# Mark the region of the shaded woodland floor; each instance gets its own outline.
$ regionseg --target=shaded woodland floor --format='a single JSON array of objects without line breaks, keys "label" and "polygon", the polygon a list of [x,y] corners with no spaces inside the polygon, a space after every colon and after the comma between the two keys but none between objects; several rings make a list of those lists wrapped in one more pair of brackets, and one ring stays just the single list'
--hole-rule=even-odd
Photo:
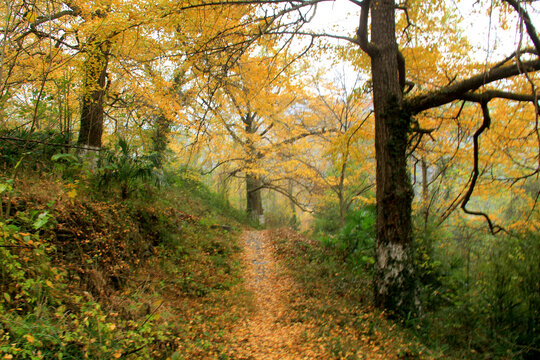
[{"label": "shaded woodland floor", "polygon": [[[199,183],[179,176],[171,187],[153,190],[144,197],[140,195],[122,199],[119,186],[99,190],[91,183],[70,181],[26,172],[17,178],[10,193],[1,198],[5,216],[0,223],[0,359],[109,359],[113,358],[178,360],[197,359],[231,360],[284,359],[521,359],[523,353],[533,353],[536,348],[514,347],[513,353],[506,353],[500,344],[491,344],[475,322],[486,314],[473,307],[460,312],[454,306],[432,319],[392,320],[372,306],[372,263],[364,259],[353,261],[343,249],[324,239],[305,236],[289,228],[254,231],[243,213],[234,209]],[[538,238],[530,237],[531,246],[520,248],[508,243],[509,256],[527,251],[534,255]],[[463,343],[472,332],[469,323],[477,327],[476,345]],[[522,278],[537,285],[537,278],[533,275]],[[520,256],[507,266],[524,262]],[[524,320],[516,316],[513,324]],[[482,305],[478,301],[463,304]],[[140,192],[149,189],[141,184]],[[458,316],[466,318],[448,322]]]},{"label": "shaded woodland floor", "polygon": [[[110,194],[107,201],[81,186],[72,198],[74,185],[50,179],[26,176],[15,185],[25,191],[12,194],[13,212],[9,226],[0,221],[0,249],[5,256],[0,258],[0,264],[4,272],[4,294],[0,302],[0,359],[52,359],[60,356],[65,359],[206,359],[225,360],[290,359],[386,359],[435,357],[401,331],[399,327],[371,308],[370,270],[349,268],[335,251],[318,241],[286,228],[261,231],[240,230],[248,225],[235,221],[231,211],[180,178],[176,190],[168,193],[167,201],[156,195],[152,199],[134,198],[122,202]],[[37,232],[34,225],[40,213],[48,223]],[[231,230],[218,225],[232,223]],[[42,289],[36,293],[25,289]]]}]

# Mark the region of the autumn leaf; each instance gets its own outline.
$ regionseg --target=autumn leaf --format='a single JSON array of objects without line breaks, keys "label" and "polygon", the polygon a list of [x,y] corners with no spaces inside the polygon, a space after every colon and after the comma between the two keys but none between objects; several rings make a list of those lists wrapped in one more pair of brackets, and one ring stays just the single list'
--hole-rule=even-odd
[{"label": "autumn leaf", "polygon": [[32,343],[30,344],[34,343],[35,339],[32,335],[28,334],[24,335],[25,339],[30,343]]},{"label": "autumn leaf", "polygon": [[75,189],[73,189],[67,192],[68,197],[72,199],[76,197],[77,195],[77,190]]},{"label": "autumn leaf", "polygon": [[37,14],[36,13],[32,11],[28,11],[25,15],[25,19],[30,23],[34,23],[35,22],[37,18]]}]

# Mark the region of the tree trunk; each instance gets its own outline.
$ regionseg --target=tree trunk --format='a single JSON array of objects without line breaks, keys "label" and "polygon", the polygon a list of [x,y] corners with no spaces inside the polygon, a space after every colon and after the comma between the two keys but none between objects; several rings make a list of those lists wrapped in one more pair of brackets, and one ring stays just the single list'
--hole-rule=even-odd
[{"label": "tree trunk", "polygon": [[100,148],[102,144],[102,140],[104,116],[104,109],[103,107],[106,83],[106,79],[110,44],[108,41],[103,42],[94,40],[89,40],[88,53],[84,66],[85,78],[83,94],[78,145]]},{"label": "tree trunk", "polygon": [[347,168],[347,159],[343,159],[344,162],[341,168],[340,179],[338,186],[339,209],[340,225],[342,228],[345,224],[345,218],[348,211],[345,196],[345,180]]},{"label": "tree trunk", "polygon": [[[261,224],[264,224],[262,201],[261,193],[262,187],[262,180],[256,175],[250,174],[249,171],[246,175],[246,195],[247,203],[246,210],[249,218]],[[248,156],[247,162],[250,168],[254,166],[257,161],[257,151],[256,146],[249,135],[256,133],[258,128],[256,122],[256,114],[249,112],[242,119],[245,125],[245,130],[248,135],[246,144],[248,151],[247,158]]]},{"label": "tree trunk", "polygon": [[428,185],[429,187],[428,180],[428,166],[424,155],[421,160],[422,178],[422,209],[424,220],[424,230],[428,229],[427,228],[429,217],[429,192]]},{"label": "tree trunk", "polygon": [[290,226],[295,229],[298,229],[299,223],[298,221],[296,209],[296,205],[294,201],[294,184],[292,180],[288,180],[288,187],[289,203],[291,210],[291,217],[289,221],[289,226]]},{"label": "tree trunk", "polygon": [[399,79],[398,58],[398,48],[395,33],[395,5],[393,0],[379,0],[372,3],[372,37],[371,42],[378,48],[371,57],[375,122],[375,141],[377,166],[376,170],[377,230],[376,258],[374,284],[375,306],[400,315],[405,315],[415,310],[417,301],[412,249],[411,205],[413,193],[407,166],[407,150],[410,126],[410,117],[402,109],[402,92]]},{"label": "tree trunk", "polygon": [[157,155],[157,162],[156,167],[161,169],[165,160],[165,154],[167,149],[168,143],[168,136],[171,131],[171,122],[162,114],[155,117],[154,121],[154,125],[155,129],[152,135],[152,149]]},{"label": "tree trunk", "polygon": [[248,174],[246,177],[246,187],[247,207],[247,211],[249,218],[262,224],[265,222],[262,218],[263,214],[262,200],[261,193],[261,181],[255,176]]}]

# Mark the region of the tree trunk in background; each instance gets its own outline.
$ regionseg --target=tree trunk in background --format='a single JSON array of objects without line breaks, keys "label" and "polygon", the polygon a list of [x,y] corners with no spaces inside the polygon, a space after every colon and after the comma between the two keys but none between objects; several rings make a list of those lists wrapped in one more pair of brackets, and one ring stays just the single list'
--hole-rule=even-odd
[{"label": "tree trunk in background", "polygon": [[[262,180],[256,175],[251,174],[248,169],[246,176],[246,197],[247,201],[246,206],[246,210],[249,218],[264,225],[263,209],[261,193],[262,187]],[[256,147],[250,135],[257,133],[257,126],[255,121],[256,117],[256,114],[249,112],[242,119],[245,125],[245,130],[248,135],[246,144],[248,151],[248,159],[247,163],[250,165],[254,165],[258,156]]]},{"label": "tree trunk in background", "polygon": [[429,192],[428,185],[429,187],[428,180],[428,168],[427,163],[424,155],[421,160],[422,178],[422,209],[424,220],[424,230],[428,229],[427,228],[429,217]]},{"label": "tree trunk in background", "polygon": [[108,41],[102,42],[90,39],[88,49],[87,58],[84,64],[85,79],[83,92],[78,145],[100,148],[102,144],[102,140],[104,117],[104,100],[107,70],[110,45]]},{"label": "tree trunk in background", "polygon": [[168,137],[171,131],[171,122],[163,115],[157,115],[154,120],[154,127],[155,129],[152,135],[152,148],[153,152],[157,154],[157,168],[162,168],[165,160],[165,155],[167,148],[169,142]]},{"label": "tree trunk in background", "polygon": [[246,186],[247,208],[247,212],[249,217],[253,220],[259,222],[264,223],[264,220],[262,220],[263,210],[262,204],[261,189],[262,182],[255,176],[247,174],[246,177]]},{"label": "tree trunk in background", "polygon": [[291,217],[289,221],[289,226],[297,230],[299,226],[300,225],[297,217],[296,206],[294,200],[294,184],[292,180],[288,180],[288,188],[289,202],[291,209]]},{"label": "tree trunk in background", "polygon": [[341,168],[340,179],[338,186],[339,209],[340,223],[342,227],[345,225],[345,219],[348,211],[345,196],[345,188],[344,186],[347,168],[347,160],[345,159],[343,164]]},{"label": "tree trunk in background", "polygon": [[410,117],[402,110],[402,91],[399,80],[398,59],[398,47],[395,34],[395,5],[393,0],[379,0],[371,3],[371,42],[377,49],[371,56],[374,110],[375,116],[375,140],[377,167],[376,171],[377,229],[376,259],[374,280],[375,306],[402,315],[415,311],[417,299],[412,249],[411,207],[413,192],[407,167],[407,158],[406,153],[409,139]]}]

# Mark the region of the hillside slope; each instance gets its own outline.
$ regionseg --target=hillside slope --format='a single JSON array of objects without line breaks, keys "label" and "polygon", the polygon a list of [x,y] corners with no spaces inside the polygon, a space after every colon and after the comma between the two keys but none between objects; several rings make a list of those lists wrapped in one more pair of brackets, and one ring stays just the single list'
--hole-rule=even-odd
[{"label": "hillside slope", "polygon": [[200,183],[177,176],[173,183],[159,190],[153,186],[124,200],[111,190],[97,190],[82,184],[28,173],[12,182],[2,198],[3,216],[0,220],[0,313],[0,359],[40,359],[179,358],[203,358],[221,351],[226,333],[243,310],[247,297],[239,284],[241,277],[237,239],[242,217],[226,204],[213,197]]}]

